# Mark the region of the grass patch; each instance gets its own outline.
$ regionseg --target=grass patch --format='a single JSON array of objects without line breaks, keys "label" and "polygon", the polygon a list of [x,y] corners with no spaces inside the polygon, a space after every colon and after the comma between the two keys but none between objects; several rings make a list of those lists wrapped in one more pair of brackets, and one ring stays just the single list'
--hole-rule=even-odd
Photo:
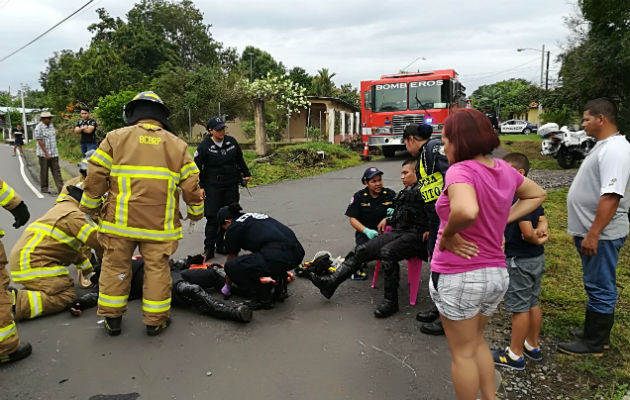
[{"label": "grass patch", "polygon": [[[320,174],[344,168],[358,165],[362,163],[358,153],[334,144],[319,142],[310,142],[281,147],[269,156],[259,161],[255,161],[259,158],[253,150],[243,150],[244,158],[252,175],[251,186],[273,183],[291,179],[297,179]],[[196,147],[189,147],[190,154],[194,154]],[[324,157],[317,153],[319,151],[324,151]]]},{"label": "grass patch", "polygon": [[[545,247],[546,267],[541,296],[541,303],[543,310],[543,332],[545,336],[552,336],[561,340],[574,340],[568,334],[569,328],[583,327],[585,303],[587,299],[582,282],[581,262],[571,236],[566,231],[567,223],[566,200],[568,189],[549,191],[547,200],[544,205],[550,228],[550,238]],[[617,271],[618,301],[615,314],[615,324],[611,333],[612,349],[601,359],[592,357],[579,359],[558,355],[555,360],[564,368],[569,368],[579,372],[581,379],[603,383],[606,388],[605,393],[621,393],[616,389],[626,385],[630,380],[630,309],[630,242],[626,241],[621,251]]]},{"label": "grass patch", "polygon": [[558,170],[562,169],[554,158],[549,156],[543,156],[541,153],[541,140],[538,136],[534,137],[534,135],[503,135],[500,137],[501,141],[501,146],[505,148],[510,152],[517,152],[525,154],[528,158],[532,169],[537,169]]}]

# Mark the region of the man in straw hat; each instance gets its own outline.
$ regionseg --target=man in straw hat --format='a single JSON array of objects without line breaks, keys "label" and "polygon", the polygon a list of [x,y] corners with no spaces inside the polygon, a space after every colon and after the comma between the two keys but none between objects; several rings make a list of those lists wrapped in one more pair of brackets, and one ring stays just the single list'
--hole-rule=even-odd
[{"label": "man in straw hat", "polygon": [[40,121],[35,128],[34,133],[34,137],[37,141],[36,153],[38,157],[40,166],[40,178],[41,192],[45,193],[49,193],[48,184],[48,170],[50,169],[59,193],[62,191],[63,183],[59,166],[58,151],[56,141],[56,131],[52,122],[53,115],[47,111],[43,111],[40,116]]}]

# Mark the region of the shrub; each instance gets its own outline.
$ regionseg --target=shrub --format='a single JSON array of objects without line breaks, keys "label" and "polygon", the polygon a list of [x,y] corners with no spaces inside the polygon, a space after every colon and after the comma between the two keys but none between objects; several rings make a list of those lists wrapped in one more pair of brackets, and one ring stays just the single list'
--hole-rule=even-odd
[{"label": "shrub", "polygon": [[97,116],[106,132],[123,127],[125,124],[123,118],[123,106],[129,102],[138,93],[131,91],[123,90],[116,93],[113,92],[106,96],[99,98],[98,105],[95,111],[96,116]]}]

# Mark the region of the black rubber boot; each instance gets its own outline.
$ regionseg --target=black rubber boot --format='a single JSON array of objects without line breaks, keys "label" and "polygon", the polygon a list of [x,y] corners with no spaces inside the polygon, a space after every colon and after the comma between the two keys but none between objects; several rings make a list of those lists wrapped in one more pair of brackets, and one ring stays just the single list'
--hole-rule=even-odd
[{"label": "black rubber boot", "polygon": [[116,336],[120,335],[121,331],[122,317],[106,317],[104,322],[104,326],[109,336]]},{"label": "black rubber boot", "polygon": [[334,294],[338,286],[347,279],[360,268],[364,261],[354,253],[350,253],[348,255],[342,264],[335,272],[330,275],[318,276],[312,273],[309,274],[310,279],[316,287],[318,287],[322,295],[328,299],[330,299]]},{"label": "black rubber boot", "polygon": [[444,331],[441,320],[439,317],[432,322],[430,323],[425,323],[421,325],[420,330],[422,333],[430,335],[444,335]]},{"label": "black rubber boot", "polygon": [[566,354],[575,355],[592,355],[599,357],[603,357],[604,345],[609,341],[609,337],[614,321],[614,314],[603,314],[587,309],[585,317],[584,329],[582,338],[574,342],[562,343],[558,344],[558,351]]},{"label": "black rubber boot", "polygon": [[158,325],[146,325],[146,332],[148,336],[156,336],[160,334],[169,327],[171,323],[171,319],[167,317],[167,319]]},{"label": "black rubber boot", "polygon": [[394,314],[399,311],[398,297],[399,277],[400,269],[397,262],[383,261],[381,265],[382,265],[384,273],[384,297],[383,301],[374,312],[375,317],[380,318],[386,318]]},{"label": "black rubber boot", "polygon": [[221,319],[226,319],[241,322],[250,322],[252,318],[252,311],[245,305],[234,307],[229,306],[219,300],[215,299],[198,285],[189,283],[184,281],[176,282],[176,291],[179,296],[194,306],[200,313]]},{"label": "black rubber boot", "polygon": [[98,302],[98,292],[88,292],[78,298],[69,308],[70,313],[74,316],[80,316],[84,310],[91,308],[96,307]]},{"label": "black rubber boot", "polygon": [[16,350],[6,355],[0,356],[0,364],[4,364],[18,361],[27,357],[32,353],[32,348],[29,342],[21,342]]},{"label": "black rubber boot", "polygon": [[430,323],[436,320],[439,316],[439,312],[436,306],[434,304],[433,307],[428,311],[423,311],[419,312],[416,316],[416,320],[420,322],[426,323]]}]

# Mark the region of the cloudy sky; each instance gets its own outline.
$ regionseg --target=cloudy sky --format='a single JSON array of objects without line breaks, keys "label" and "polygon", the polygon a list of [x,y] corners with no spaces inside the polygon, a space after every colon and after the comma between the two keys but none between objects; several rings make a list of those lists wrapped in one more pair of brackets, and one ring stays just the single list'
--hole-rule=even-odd
[{"label": "cloudy sky", "polygon": [[[324,66],[335,73],[336,84],[349,83],[357,87],[360,81],[378,78],[381,74],[394,73],[406,67],[410,70],[453,68],[457,71],[469,94],[480,85],[515,77],[524,78],[538,83],[540,76],[540,51],[516,52],[517,48],[540,48],[544,43],[551,54],[550,80],[555,77],[559,66],[553,62],[571,33],[564,23],[564,18],[576,12],[575,0],[479,0],[475,1],[451,0],[425,1],[323,0],[306,2],[283,0],[250,1],[242,0],[194,0],[195,4],[204,14],[206,23],[213,25],[212,32],[215,39],[240,51],[249,44],[265,50],[289,67],[300,66],[312,74]],[[90,34],[86,28],[96,20],[96,8],[105,8],[114,16],[123,17],[131,6],[131,1],[113,0],[95,0],[90,6],[38,41],[0,64],[0,90],[16,90],[21,82],[38,89],[40,72],[45,68],[45,60],[56,51],[63,49],[77,50],[89,44]],[[0,0],[0,59],[20,47],[83,5],[88,0]]]}]

